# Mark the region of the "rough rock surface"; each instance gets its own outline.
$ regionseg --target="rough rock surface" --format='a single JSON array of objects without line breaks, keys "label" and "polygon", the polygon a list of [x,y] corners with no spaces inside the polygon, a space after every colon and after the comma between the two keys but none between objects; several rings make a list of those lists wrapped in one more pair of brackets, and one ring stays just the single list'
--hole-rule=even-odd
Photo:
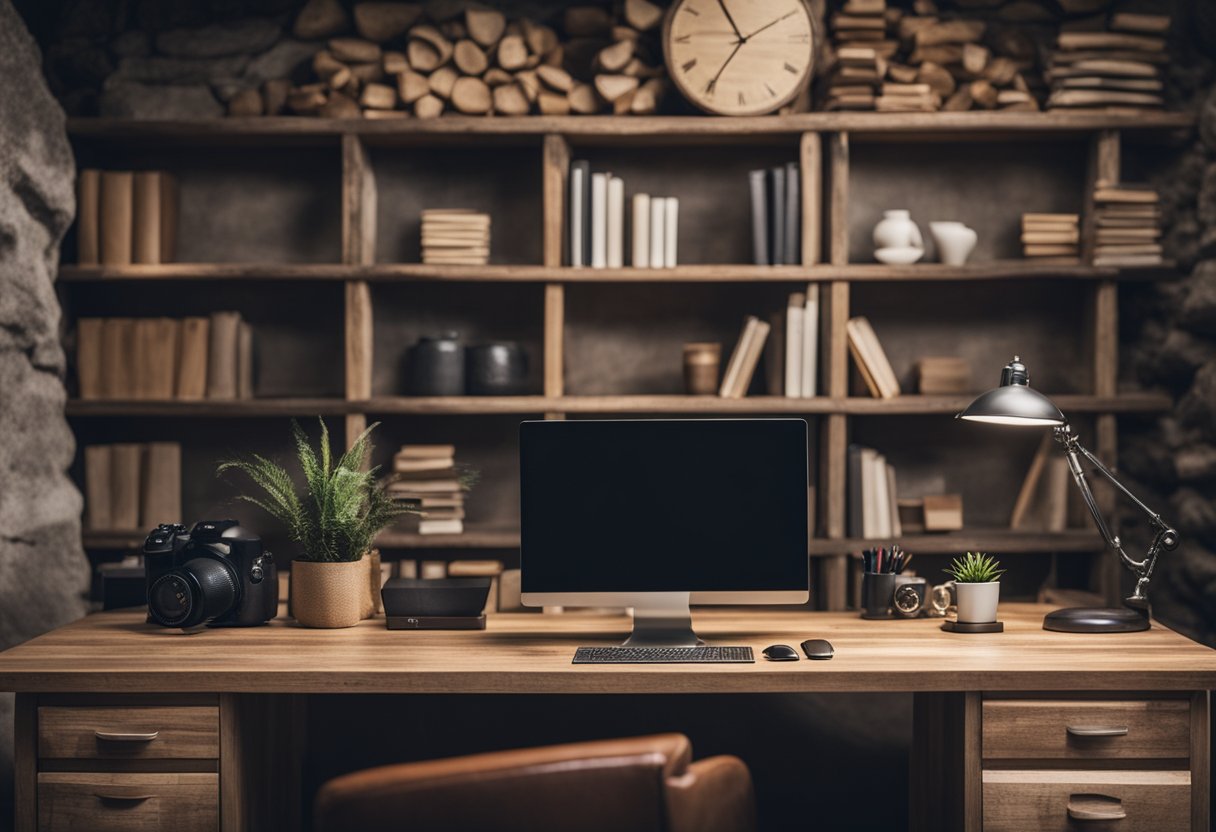
[{"label": "rough rock surface", "polygon": [[207,58],[260,52],[272,46],[280,36],[281,27],[272,20],[261,18],[249,18],[228,23],[215,24],[195,29],[176,29],[161,33],[156,38],[156,47],[162,54],[179,57]]},{"label": "rough rock surface", "polygon": [[[4,117],[0,121],[0,438],[0,577],[0,650],[83,615],[89,568],[80,544],[81,496],[66,475],[76,447],[63,415],[65,358],[59,340],[60,309],[54,290],[59,244],[74,215],[74,163],[66,135],[63,112],[53,98],[39,69],[41,61],[37,48],[9,0],[0,0],[0,101],[4,101]],[[0,807],[11,805],[12,763],[12,696],[0,694]]]},{"label": "rough rock surface", "polygon": [[103,89],[100,101],[100,115],[112,117],[153,120],[158,119],[182,119],[220,117],[224,112],[224,108],[216,99],[208,85],[159,85],[117,81],[110,79]]}]

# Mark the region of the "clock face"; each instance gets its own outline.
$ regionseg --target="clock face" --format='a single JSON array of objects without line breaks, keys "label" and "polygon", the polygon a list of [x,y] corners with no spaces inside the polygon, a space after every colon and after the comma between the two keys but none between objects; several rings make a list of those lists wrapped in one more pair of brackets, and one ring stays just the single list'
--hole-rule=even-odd
[{"label": "clock face", "polygon": [[813,68],[812,25],[810,12],[804,0],[677,0],[665,21],[663,41],[669,74],[690,101],[709,112],[726,115],[757,115],[771,112],[792,100],[809,78]]}]

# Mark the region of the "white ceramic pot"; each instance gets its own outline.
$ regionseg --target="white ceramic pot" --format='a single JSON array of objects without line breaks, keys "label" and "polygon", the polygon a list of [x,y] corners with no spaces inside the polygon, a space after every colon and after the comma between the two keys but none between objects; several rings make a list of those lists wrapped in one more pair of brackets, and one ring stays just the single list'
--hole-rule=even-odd
[{"label": "white ceramic pot", "polygon": [[953,221],[947,222],[930,222],[930,228],[936,244],[939,258],[942,263],[949,265],[960,265],[964,264],[977,243],[978,236],[976,231],[962,223]]},{"label": "white ceramic pot", "polygon": [[916,248],[923,249],[924,245],[920,228],[911,220],[909,211],[904,209],[884,210],[884,218],[873,229],[873,243],[875,249],[893,249]]},{"label": "white ceramic pot", "polygon": [[957,609],[957,620],[961,623],[990,623],[996,621],[1000,585],[998,580],[986,583],[971,583],[957,582],[955,586]]}]

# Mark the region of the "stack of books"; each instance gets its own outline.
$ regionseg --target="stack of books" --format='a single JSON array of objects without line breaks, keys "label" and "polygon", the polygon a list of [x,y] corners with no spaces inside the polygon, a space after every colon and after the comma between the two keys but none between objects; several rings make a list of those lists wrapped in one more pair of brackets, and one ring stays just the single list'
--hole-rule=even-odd
[{"label": "stack of books", "polygon": [[775,313],[770,318],[772,335],[766,357],[767,386],[769,395],[791,398],[809,398],[815,396],[818,388],[818,368],[820,349],[820,286],[811,282],[805,292],[795,292],[790,295],[785,309]]},{"label": "stack of books", "polygon": [[76,363],[80,399],[159,400],[248,399],[254,396],[254,349],[252,328],[237,311],[214,312],[209,318],[83,318],[78,321]]},{"label": "stack of books", "polygon": [[421,232],[422,261],[428,264],[483,265],[489,261],[491,224],[490,215],[470,210],[450,209],[431,209],[422,211]]},{"label": "stack of books", "polygon": [[897,378],[881,344],[867,318],[859,316],[851,319],[847,322],[846,329],[849,351],[870,395],[876,398],[888,399],[900,395],[901,389]]},{"label": "stack of books", "polygon": [[884,540],[901,537],[902,530],[898,507],[895,471],[883,455],[871,448],[850,444],[847,453],[848,475],[847,533],[849,537],[856,538]]},{"label": "stack of books", "polygon": [[393,476],[388,488],[390,495],[395,499],[408,504],[421,511],[421,515],[411,515],[404,518],[403,524],[416,523],[418,534],[459,534],[464,532],[464,493],[456,469],[454,445],[403,445],[393,458]]},{"label": "stack of books", "polygon": [[885,0],[847,0],[838,12],[830,16],[835,54],[835,66],[829,78],[827,87],[828,109],[843,110],[876,110],[877,92],[886,73],[887,61],[899,46],[897,41],[887,39],[888,26]]},{"label": "stack of books", "polygon": [[753,170],[749,174],[753,239],[753,261],[755,265],[800,265],[801,203],[799,165],[794,162],[767,170]]},{"label": "stack of books", "polygon": [[1101,15],[1064,23],[1059,34],[1057,51],[1052,55],[1048,72],[1052,90],[1047,102],[1048,108],[1097,108],[1146,110],[1163,109],[1163,70],[1168,62],[1164,36],[1170,26],[1169,15],[1116,12],[1108,17]]},{"label": "stack of books", "polygon": [[623,179],[608,172],[592,172],[588,160],[575,160],[571,165],[569,180],[567,236],[567,264],[574,267],[619,268],[629,265],[638,268],[671,268],[677,266],[679,200],[673,197],[662,197],[639,193],[632,196],[628,240],[626,236],[625,205],[626,201]]},{"label": "stack of books", "polygon": [[1136,267],[1160,265],[1162,260],[1159,196],[1154,189],[1141,185],[1118,185],[1099,182],[1094,191],[1095,220],[1096,234],[1093,265],[1100,266]]},{"label": "stack of books", "polygon": [[745,321],[741,335],[729,360],[720,386],[719,395],[724,398],[740,398],[745,397],[750,386],[763,349],[771,329],[771,325],[755,316],[748,316]]},{"label": "stack of books", "polygon": [[174,260],[177,234],[178,194],[176,179],[168,173],[157,171],[103,171],[95,169],[82,169],[78,179],[77,255],[79,265],[102,265],[113,266],[168,263]]},{"label": "stack of books", "polygon": [[971,390],[970,367],[964,359],[953,357],[924,357],[917,362],[918,387],[919,393],[927,395],[945,395],[966,393]]},{"label": "stack of books", "polygon": [[1034,259],[1041,263],[1068,264],[1078,262],[1079,254],[1079,215],[1064,213],[1027,213],[1022,215],[1022,227],[1021,240],[1025,257]]},{"label": "stack of books", "polygon": [[129,531],[152,528],[161,523],[183,522],[181,507],[181,446],[177,443],[157,442],[141,444],[129,443],[86,446],[84,450],[85,484],[85,527],[92,531]]}]

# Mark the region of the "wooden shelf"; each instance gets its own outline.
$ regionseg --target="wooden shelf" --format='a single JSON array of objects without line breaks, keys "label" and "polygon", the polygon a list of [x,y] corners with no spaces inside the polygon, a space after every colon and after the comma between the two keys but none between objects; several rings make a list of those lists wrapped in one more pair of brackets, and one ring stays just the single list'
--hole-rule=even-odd
[{"label": "wooden shelf", "polygon": [[[951,415],[963,409],[975,396],[934,396],[906,395],[886,400],[860,397],[795,399],[767,396],[727,399],[714,396],[658,395],[607,395],[603,396],[526,396],[380,397],[367,400],[318,399],[261,399],[230,401],[71,400],[66,407],[69,417],[125,416],[206,417],[256,417],[334,415],[352,413],[380,415],[522,415],[550,413],[591,414],[789,414],[794,415],[841,414],[863,416],[918,415]],[[1136,393],[1107,397],[1088,395],[1058,395],[1051,397],[1065,413],[1153,413],[1169,411],[1173,402],[1164,394]]]},{"label": "wooden shelf", "polygon": [[193,280],[216,281],[335,281],[418,282],[619,283],[717,283],[837,281],[858,282],[898,282],[1063,279],[1088,280],[1144,280],[1170,275],[1175,269],[1169,262],[1153,268],[1123,269],[1082,265],[1042,265],[1022,259],[955,266],[929,263],[904,266],[873,264],[794,266],[759,266],[740,264],[688,265],[667,269],[615,268],[601,269],[515,265],[453,266],[418,264],[384,264],[361,266],[334,264],[216,263],[185,263],[107,267],[61,266],[60,281],[76,283],[115,281],[174,281]]},{"label": "wooden shelf", "polygon": [[381,533],[376,540],[376,545],[383,549],[424,550],[437,549],[453,550],[468,549],[518,549],[520,545],[520,530],[503,529],[499,530],[473,528],[461,534],[444,534],[422,535],[417,533],[388,531]]},{"label": "wooden shelf", "polygon": [[[1073,530],[1057,533],[1014,532],[1008,529],[971,529],[956,532],[906,535],[896,540],[900,546],[915,554],[956,554],[977,550],[1002,554],[1014,553],[1095,552],[1105,549],[1105,543],[1096,532],[1089,530]],[[870,547],[888,545],[890,540],[839,539],[833,540],[816,538],[811,541],[810,550],[812,557],[854,553]]]},{"label": "wooden shelf", "polygon": [[551,134],[564,135],[582,144],[644,143],[653,144],[685,143],[698,139],[710,141],[772,140],[805,132],[848,132],[862,136],[929,134],[956,141],[994,136],[1047,137],[1115,129],[1133,131],[1178,131],[1192,128],[1196,119],[1187,112],[1082,112],[838,113],[823,112],[777,116],[747,117],[665,116],[645,117],[583,116],[472,117],[450,116],[431,120],[408,119],[388,121],[291,117],[157,121],[76,117],[67,123],[71,137],[83,139],[201,144],[225,142],[277,143],[306,141],[333,142],[347,134],[385,143],[448,143],[463,138],[482,144],[495,140],[512,141]]}]

